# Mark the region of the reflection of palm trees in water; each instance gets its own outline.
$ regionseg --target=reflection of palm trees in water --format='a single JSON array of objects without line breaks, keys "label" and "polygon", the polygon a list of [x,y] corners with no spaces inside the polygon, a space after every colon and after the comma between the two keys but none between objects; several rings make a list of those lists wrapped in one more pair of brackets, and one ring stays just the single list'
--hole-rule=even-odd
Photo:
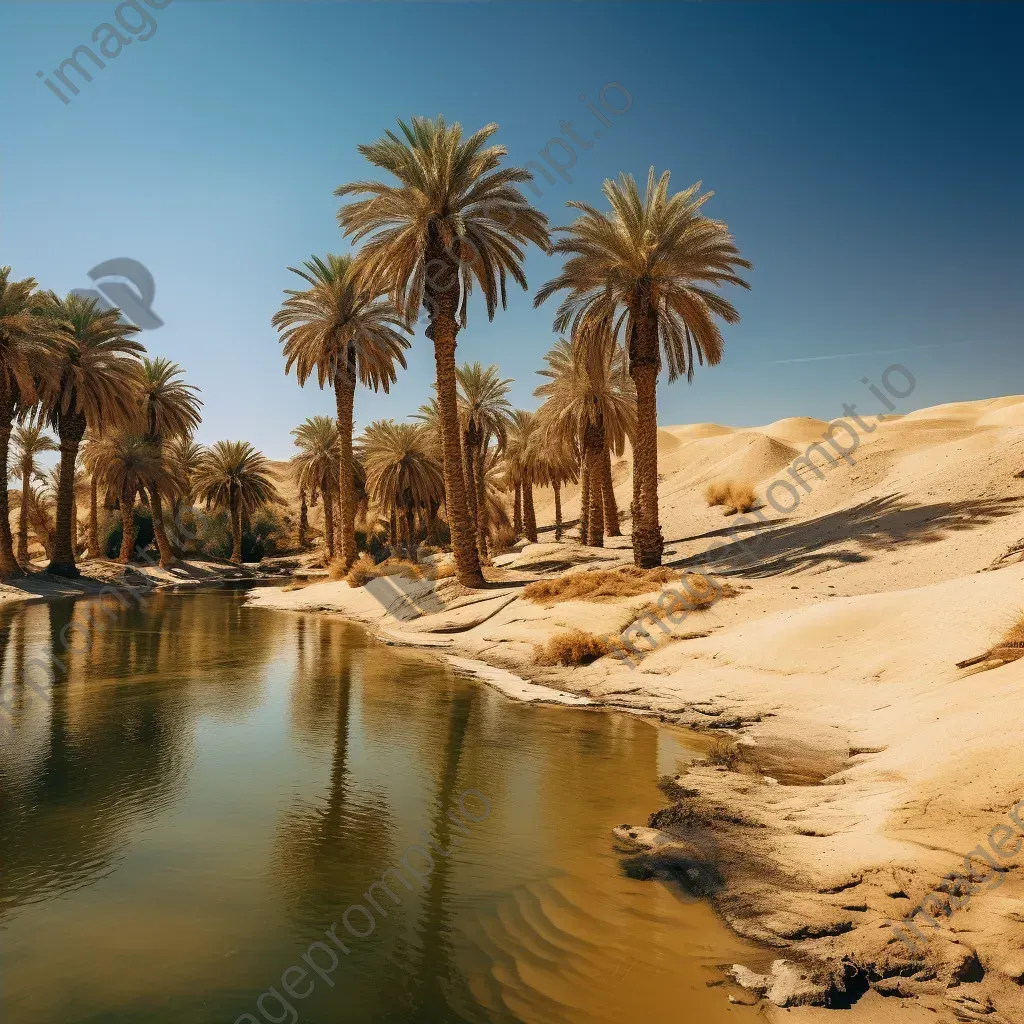
[{"label": "reflection of palm trees in water", "polygon": [[[415,1015],[408,1020],[432,1024],[438,1020],[438,1012],[449,1005],[468,1020],[468,1006],[452,1006],[465,1002],[457,991],[451,939],[450,880],[452,861],[462,833],[449,816],[457,816],[458,777],[459,767],[470,717],[478,692],[475,688],[458,688],[451,697],[446,738],[437,793],[433,808],[431,835],[435,843],[434,862],[421,920],[416,929],[422,953],[416,979]],[[437,848],[451,853],[446,857],[437,852]]]},{"label": "reflection of palm trees in water", "polygon": [[[448,713],[429,831],[434,844],[432,870],[423,873],[428,886],[426,893],[400,864],[403,853],[397,842],[393,813],[378,794],[371,797],[351,776],[351,750],[373,734],[385,745],[394,734],[394,662],[382,663],[380,648],[366,649],[359,633],[344,624],[316,618],[299,618],[295,630],[295,670],[291,711],[293,725],[310,740],[325,741],[328,724],[333,730],[329,782],[322,804],[296,803],[280,823],[274,862],[301,945],[318,938],[335,921],[343,937],[342,915],[352,904],[369,905],[363,893],[391,867],[402,871],[416,891],[410,892],[390,874],[390,885],[402,902],[398,907],[380,891],[376,894],[387,915],[376,912],[374,932],[363,939],[347,939],[352,954],[339,958],[352,975],[342,982],[346,1004],[357,1019],[360,1007],[380,1022],[436,1024],[452,1018],[450,1005],[463,1002],[455,991],[450,935],[451,861],[436,850],[457,851],[461,834],[447,814],[458,806],[460,760],[477,690],[473,688],[433,689],[427,693],[427,727],[447,709]],[[351,733],[356,686],[360,693],[359,714],[362,728],[358,738]],[[390,728],[380,728],[364,719],[380,712]],[[406,738],[423,724],[405,717]],[[427,863],[414,853],[413,865],[423,871]],[[430,675],[423,682],[433,687],[444,681]],[[366,919],[356,914],[353,925],[363,930]],[[363,690],[382,686],[371,700]],[[323,992],[324,1000],[343,998]],[[459,1019],[475,1019],[459,1010]]]},{"label": "reflection of palm trees in water", "polygon": [[392,817],[382,798],[356,804],[351,801],[349,760],[353,677],[360,672],[364,651],[355,644],[356,633],[342,624],[328,620],[298,618],[295,628],[296,668],[292,689],[292,721],[301,734],[315,741],[333,737],[328,789],[325,800],[315,804],[302,799],[287,811],[278,829],[273,869],[286,891],[286,901],[301,932],[320,931],[361,896],[353,887],[366,885],[394,855]]},{"label": "reflection of palm trees in water", "polygon": [[[270,641],[257,622],[240,631],[233,603],[216,594],[183,597],[152,596],[143,608],[122,606],[118,600],[67,600],[12,609],[0,618],[0,665],[5,687],[14,687],[15,739],[0,750],[0,907],[18,906],[78,887],[110,871],[132,828],[158,812],[179,794],[191,763],[194,719],[213,693],[222,707],[225,677],[232,685],[243,673],[216,671],[239,649],[244,651],[250,693],[254,667],[270,650]],[[179,687],[174,699],[167,699],[166,686]],[[46,699],[25,682],[28,674]]]}]

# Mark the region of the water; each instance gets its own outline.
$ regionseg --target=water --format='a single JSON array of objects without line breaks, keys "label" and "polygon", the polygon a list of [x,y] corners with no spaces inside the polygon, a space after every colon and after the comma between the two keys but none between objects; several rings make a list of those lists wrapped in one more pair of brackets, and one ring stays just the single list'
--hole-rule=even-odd
[{"label": "water", "polygon": [[[0,750],[0,1018],[20,1024],[205,1024],[518,1022],[719,1022],[752,1019],[753,1010],[729,1005],[713,965],[759,956],[727,932],[706,905],[684,900],[665,885],[625,878],[609,832],[619,822],[640,822],[664,801],[654,783],[690,756],[684,735],[620,714],[516,704],[477,683],[456,678],[427,657],[382,646],[339,621],[246,608],[239,592],[155,596],[140,610],[94,600],[0,608],[0,668],[16,731]],[[364,895],[389,867],[401,870],[413,892],[389,875],[397,904],[379,887]],[[48,701],[25,687],[26,672],[40,682]]]}]

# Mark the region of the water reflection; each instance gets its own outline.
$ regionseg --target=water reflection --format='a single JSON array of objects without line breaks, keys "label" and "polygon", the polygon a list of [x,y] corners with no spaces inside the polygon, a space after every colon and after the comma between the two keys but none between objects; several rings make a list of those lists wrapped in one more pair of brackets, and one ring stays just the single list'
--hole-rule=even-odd
[{"label": "water reflection", "polygon": [[[28,1024],[120,1024],[264,1020],[255,1003],[352,904],[363,904],[368,887],[426,834],[451,856],[436,855],[426,883],[377,915],[373,934],[350,942],[350,955],[293,1012],[304,1022],[598,1022],[642,1015],[652,1020],[736,1021],[720,989],[708,989],[714,963],[752,957],[701,905],[682,905],[663,887],[623,879],[608,835],[611,824],[640,819],[660,801],[654,781],[684,747],[643,721],[585,711],[518,706],[473,683],[455,678],[425,657],[380,647],[340,621],[247,609],[238,593],[152,597],[142,609],[83,600],[0,610],[0,666],[5,693],[13,694],[15,740],[0,749],[0,918],[7,955],[7,1002],[11,1019]],[[465,830],[449,815],[467,788],[486,793],[493,811],[486,821]],[[31,665],[38,671],[43,700],[24,683]],[[90,637],[65,651],[65,637]],[[678,1015],[682,997],[694,1014]]]}]

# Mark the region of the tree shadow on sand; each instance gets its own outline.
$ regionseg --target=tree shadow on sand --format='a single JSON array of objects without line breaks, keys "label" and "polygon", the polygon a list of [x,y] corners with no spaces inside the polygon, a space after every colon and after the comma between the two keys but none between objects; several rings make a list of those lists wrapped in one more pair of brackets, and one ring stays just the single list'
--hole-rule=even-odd
[{"label": "tree shadow on sand", "polygon": [[674,567],[689,568],[704,566],[722,574],[757,578],[799,572],[814,568],[869,561],[872,554],[901,545],[939,542],[952,532],[976,529],[1024,509],[1023,497],[986,498],[919,504],[891,494],[811,519],[787,524],[787,520],[770,521],[754,533],[754,523],[741,523],[686,540],[725,536],[732,540],[709,548],[704,553],[665,563]]}]

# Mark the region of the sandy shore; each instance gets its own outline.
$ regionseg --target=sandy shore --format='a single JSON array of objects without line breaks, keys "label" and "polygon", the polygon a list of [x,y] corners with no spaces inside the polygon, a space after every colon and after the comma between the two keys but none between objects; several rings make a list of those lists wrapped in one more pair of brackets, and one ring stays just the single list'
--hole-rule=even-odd
[{"label": "sandy shore", "polygon": [[133,563],[127,567],[112,559],[87,559],[78,564],[80,575],[75,578],[53,576],[45,572],[43,563],[33,564],[29,572],[19,577],[12,577],[0,584],[0,605],[21,602],[97,595],[114,589],[141,592],[182,588],[210,587],[231,583],[254,583],[264,580],[275,582],[272,577],[268,578],[254,565],[239,566],[223,560],[193,559],[182,560],[171,568],[162,569],[156,564]]},{"label": "sandy shore", "polygon": [[[1018,752],[1024,708],[1024,661],[956,667],[990,648],[1023,611],[1024,571],[1017,549],[1024,527],[1024,398],[943,406],[878,423],[850,461],[835,460],[791,515],[765,509],[766,522],[738,526],[700,499],[707,481],[740,478],[763,492],[826,428],[815,420],[795,419],[744,431],[704,424],[663,430],[660,458],[667,563],[684,566],[706,551],[711,570],[738,592],[665,632],[654,628],[635,667],[608,656],[581,668],[540,668],[533,661],[534,645],[567,628],[617,635],[657,593],[602,603],[571,601],[547,607],[521,598],[525,581],[629,561],[628,538],[614,538],[604,550],[546,542],[498,559],[500,580],[481,592],[466,592],[456,584],[383,579],[355,591],[342,582],[253,592],[254,606],[336,613],[368,625],[381,639],[491,666],[491,679],[512,696],[565,702],[565,694],[718,733],[739,743],[740,759],[730,766],[697,763],[678,781],[674,811],[636,840],[686,851],[687,827],[713,827],[724,883],[713,899],[732,928],[780,951],[774,978],[743,977],[771,1018],[815,1021],[833,1012],[810,1004],[852,1005],[848,1020],[1024,1022],[1024,857],[1013,810],[1024,795]],[[625,459],[615,473],[620,504],[628,504],[630,466]],[[917,907],[916,932],[895,930]],[[753,556],[735,538],[757,535]],[[540,517],[551,514],[540,491]]]}]

